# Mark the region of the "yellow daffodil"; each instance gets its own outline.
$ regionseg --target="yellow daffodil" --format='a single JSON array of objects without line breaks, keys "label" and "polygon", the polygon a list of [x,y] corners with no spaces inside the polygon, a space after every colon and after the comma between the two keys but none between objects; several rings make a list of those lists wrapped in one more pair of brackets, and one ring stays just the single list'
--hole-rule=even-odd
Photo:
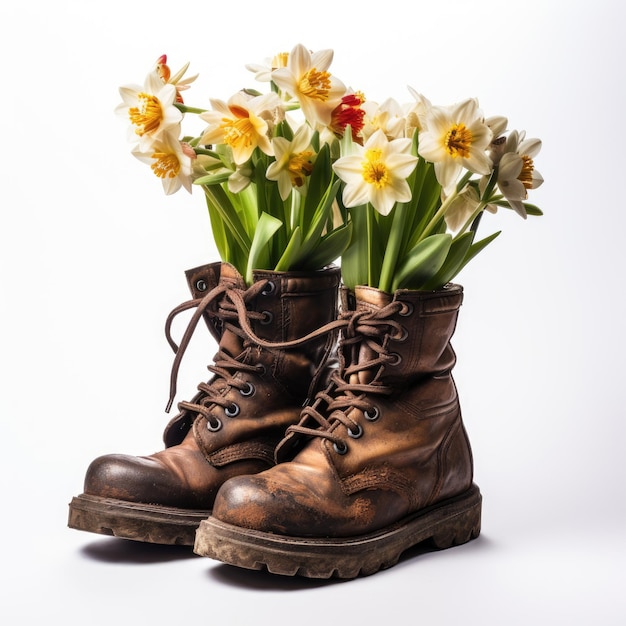
[{"label": "yellow daffodil", "polygon": [[448,107],[432,106],[424,117],[424,131],[420,134],[419,153],[425,160],[434,163],[436,178],[446,191],[450,190],[456,183],[463,169],[478,174],[486,175],[492,171],[492,163],[486,151],[492,139],[492,131],[485,123],[476,99],[468,99],[456,105]]},{"label": "yellow daffodil", "polygon": [[246,162],[257,147],[266,154],[273,155],[273,150],[269,135],[271,128],[270,124],[277,116],[277,110],[282,111],[281,101],[275,93],[269,93],[261,96],[249,97],[240,91],[229,99],[227,103],[221,100],[211,100],[213,110],[202,113],[199,117],[209,125],[199,141],[204,144],[225,144],[231,148],[234,161],[238,165]]},{"label": "yellow daffodil", "polygon": [[418,159],[410,153],[412,141],[403,137],[389,141],[383,130],[377,130],[367,141],[364,146],[353,144],[351,154],[340,158],[333,164],[333,169],[346,184],[343,193],[343,202],[346,207],[353,207],[369,203],[382,215],[388,215],[396,202],[408,202],[411,198],[411,190],[406,179],[414,169]]},{"label": "yellow daffodil", "polygon": [[176,97],[176,87],[172,84],[164,83],[155,70],[146,77],[143,87],[136,85],[128,85],[120,87],[119,92],[123,101],[115,110],[117,114],[130,121],[129,136],[130,141],[138,142],[142,150],[146,150],[153,141],[157,140],[165,133],[172,133],[180,135],[180,126],[183,116],[181,112],[174,104]]},{"label": "yellow daffodil", "polygon": [[272,80],[280,90],[291,95],[298,102],[305,117],[313,126],[317,125],[328,126],[331,120],[331,113],[340,102],[346,91],[345,86],[328,72],[333,56],[333,50],[323,50],[313,53],[309,52],[305,47],[299,44],[289,53],[286,67],[274,70],[271,75]]},{"label": "yellow daffodil", "polygon": [[267,179],[277,181],[280,195],[283,200],[287,199],[293,188],[303,191],[306,176],[310,175],[313,168],[312,160],[314,153],[311,148],[312,130],[306,123],[299,127],[291,142],[283,137],[275,137],[272,141],[276,160],[269,165],[266,174]]},{"label": "yellow daffodil", "polygon": [[164,191],[167,195],[171,195],[183,187],[190,193],[192,192],[192,176],[193,162],[196,157],[194,150],[186,144],[179,141],[175,135],[165,134],[159,140],[155,140],[146,150],[139,147],[132,151],[133,155],[141,161],[148,164],[155,175],[161,180]]}]

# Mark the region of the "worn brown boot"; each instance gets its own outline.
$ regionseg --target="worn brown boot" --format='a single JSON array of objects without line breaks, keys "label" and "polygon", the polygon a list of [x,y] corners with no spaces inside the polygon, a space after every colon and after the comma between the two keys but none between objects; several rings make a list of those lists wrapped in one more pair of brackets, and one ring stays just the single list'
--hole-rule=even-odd
[{"label": "worn brown boot", "polygon": [[356,288],[356,310],[344,314],[345,325],[340,345],[341,367],[326,390],[318,394],[314,404],[304,409],[300,424],[289,427],[276,455],[282,462],[262,473],[230,479],[220,489],[210,518],[201,523],[196,535],[195,552],[241,567],[316,578],[351,578],[394,565],[405,550],[428,539],[442,549],[468,541],[480,534],[481,496],[473,480],[472,456],[451,372],[456,357],[450,344],[463,296],[461,286],[451,285],[437,292],[398,291],[392,296],[368,287]]},{"label": "worn brown boot", "polygon": [[[259,271],[254,273],[254,284],[247,289],[242,278],[229,264],[214,264],[188,271],[187,276],[194,298],[178,307],[169,315],[167,327],[168,339],[177,353],[173,369],[170,405],[176,390],[176,376],[180,359],[198,321],[203,317],[219,343],[219,350],[209,368],[213,378],[198,386],[198,391],[191,401],[177,404],[180,412],[168,425],[164,435],[165,449],[149,456],[107,455],[95,459],[88,468],[82,493],[70,502],[69,526],[76,529],[153,543],[193,545],[196,528],[210,513],[217,490],[227,478],[243,474],[253,474],[274,465],[274,450],[288,426],[297,423],[305,400],[313,396],[334,352],[336,337],[333,332],[314,333],[336,318],[340,272],[338,268],[306,273]],[[168,330],[176,314],[196,307],[180,346],[172,341]],[[277,341],[288,347],[271,348]],[[301,343],[300,339],[311,334],[313,338]]]}]

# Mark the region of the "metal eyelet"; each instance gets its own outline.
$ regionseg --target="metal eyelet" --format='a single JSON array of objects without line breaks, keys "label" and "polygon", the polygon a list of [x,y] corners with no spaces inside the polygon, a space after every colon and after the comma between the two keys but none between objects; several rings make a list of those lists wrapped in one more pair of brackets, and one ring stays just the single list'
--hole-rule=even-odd
[{"label": "metal eyelet", "polygon": [[268,281],[266,285],[261,291],[261,295],[266,296],[270,295],[276,291],[276,286],[274,282],[270,281]]},{"label": "metal eyelet", "polygon": [[333,448],[337,454],[341,455],[345,455],[348,451],[348,447],[346,443],[344,442],[334,442],[333,444]]},{"label": "metal eyelet", "polygon": [[264,317],[260,320],[260,324],[264,325],[268,325],[272,323],[274,318],[273,314],[269,311],[263,311],[262,313]]},{"label": "metal eyelet", "polygon": [[350,428],[347,429],[348,434],[351,438],[356,439],[360,438],[363,434],[363,430],[361,426],[358,424],[356,424],[356,428],[354,430]]},{"label": "metal eyelet", "polygon": [[203,292],[207,290],[208,286],[205,280],[201,278],[196,281],[195,286],[195,287],[198,291]]},{"label": "metal eyelet", "polygon": [[209,419],[207,419],[207,429],[211,432],[215,432],[221,429],[222,427],[222,423],[220,419],[213,417],[217,425],[213,425]]},{"label": "metal eyelet", "polygon": [[395,353],[389,353],[389,357],[391,357],[392,358],[388,361],[388,365],[395,366],[401,363],[402,359],[401,355],[397,353],[393,352]]},{"label": "metal eyelet", "polygon": [[410,302],[401,302],[403,308],[399,311],[399,315],[405,317],[411,316],[413,314],[414,310],[414,305]]},{"label": "metal eyelet", "polygon": [[256,390],[253,384],[249,382],[245,382],[245,387],[239,390],[240,395],[244,397],[248,397],[252,396],[255,392]]},{"label": "metal eyelet", "polygon": [[267,371],[266,366],[262,364],[257,364],[256,368],[255,368],[257,373],[259,377],[264,377]]},{"label": "metal eyelet", "polygon": [[237,416],[240,412],[240,406],[235,403],[233,403],[229,406],[224,408],[224,412],[227,417],[232,418]]},{"label": "metal eyelet", "polygon": [[408,330],[403,326],[401,328],[401,332],[397,335],[391,335],[390,337],[393,341],[400,342],[404,342],[408,338],[409,334]]},{"label": "metal eyelet", "polygon": [[364,418],[369,421],[372,422],[378,420],[380,416],[380,412],[378,408],[379,407],[373,406],[371,410],[367,410],[363,412]]}]

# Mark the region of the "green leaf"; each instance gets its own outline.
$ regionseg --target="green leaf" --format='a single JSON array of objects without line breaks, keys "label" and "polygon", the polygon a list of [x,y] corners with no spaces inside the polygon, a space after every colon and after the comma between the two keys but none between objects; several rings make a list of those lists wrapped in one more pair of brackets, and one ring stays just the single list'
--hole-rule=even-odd
[{"label": "green leaf", "polygon": [[464,265],[466,256],[474,239],[475,232],[469,231],[453,239],[451,246],[444,263],[437,273],[429,280],[425,282],[422,288],[426,290],[434,290],[439,289],[452,280],[453,277],[459,272],[461,267]]},{"label": "green leaf", "polygon": [[274,234],[282,225],[281,221],[266,213],[262,213],[259,220],[251,245],[248,260],[246,272],[246,280],[249,286],[252,284],[253,276],[253,270],[258,269],[272,269],[267,267],[268,261],[268,254],[267,245]]},{"label": "green leaf", "polygon": [[437,273],[445,261],[452,242],[452,236],[448,234],[435,234],[427,237],[414,247],[400,263],[396,272],[392,286],[392,291],[402,288],[419,289]]},{"label": "green leaf", "polygon": [[302,235],[300,227],[298,225],[294,230],[288,243],[281,257],[275,267],[275,271],[288,271],[294,269],[294,262],[298,255],[302,241]]},{"label": "green leaf", "polygon": [[324,267],[336,261],[343,254],[350,242],[352,233],[352,223],[348,223],[340,226],[323,237],[314,251],[306,260],[306,264],[298,269],[313,271]]},{"label": "green leaf", "polygon": [[319,241],[324,230],[331,220],[332,214],[332,204],[340,184],[339,179],[333,183],[331,178],[331,184],[328,185],[325,193],[317,207],[307,229],[303,228],[303,240],[300,255],[298,256],[297,263],[301,263],[313,250]]}]

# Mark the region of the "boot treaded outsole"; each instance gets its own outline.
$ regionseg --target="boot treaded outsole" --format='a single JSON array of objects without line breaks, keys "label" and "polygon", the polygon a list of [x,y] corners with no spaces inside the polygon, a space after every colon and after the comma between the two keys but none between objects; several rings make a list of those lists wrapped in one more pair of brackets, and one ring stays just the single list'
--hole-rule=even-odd
[{"label": "boot treaded outsole", "polygon": [[424,509],[401,521],[375,532],[362,536],[342,538],[320,538],[292,537],[247,529],[231,525],[212,517],[202,521],[196,533],[194,552],[242,568],[260,570],[265,569],[276,574],[326,579],[334,577],[348,579],[368,575],[395,565],[404,551],[430,539],[437,548],[442,549],[466,543],[480,534],[482,497],[477,486],[473,485],[466,493]]},{"label": "boot treaded outsole", "polygon": [[197,510],[183,509],[152,504],[137,503],[87,494],[82,494],[73,498],[69,506],[68,526],[74,529],[139,541],[160,544],[193,546],[196,530],[200,523],[210,515],[211,510]]}]

